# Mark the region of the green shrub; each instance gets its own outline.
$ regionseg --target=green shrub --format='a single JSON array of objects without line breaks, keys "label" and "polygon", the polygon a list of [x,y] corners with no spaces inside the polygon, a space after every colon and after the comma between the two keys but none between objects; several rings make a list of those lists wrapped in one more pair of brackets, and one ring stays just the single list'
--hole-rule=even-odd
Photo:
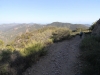
[{"label": "green shrub", "polygon": [[83,64],[87,66],[83,66],[83,68],[82,72],[88,75],[98,74],[99,73],[100,75],[99,70],[100,72],[100,36],[96,37],[98,36],[89,36],[85,38],[84,38],[81,43],[80,47],[81,51],[81,56],[80,56],[82,61],[86,62],[84,63],[86,64]]},{"label": "green shrub", "polygon": [[69,39],[70,35],[70,30],[65,28],[60,28],[56,30],[52,33],[52,37],[50,38],[52,38],[54,42],[58,42],[66,39]]},{"label": "green shrub", "polygon": [[11,61],[10,58],[11,60],[11,56],[12,52],[9,50],[2,50],[0,54],[0,75],[10,75],[9,72],[8,66],[10,61]]},{"label": "green shrub", "polygon": [[9,50],[3,50],[0,55],[0,60],[1,62],[5,62],[10,61],[11,51]]},{"label": "green shrub", "polygon": [[[34,45],[30,47],[26,48],[25,53],[26,57],[25,55],[25,59],[29,62],[29,64],[36,62],[38,60],[39,60],[40,57],[46,54],[47,51],[45,50],[43,45],[41,44],[37,44],[35,45]],[[28,59],[27,60],[27,58],[28,58]]]},{"label": "green shrub", "polygon": [[8,68],[8,64],[3,64],[1,65],[0,66],[0,75],[10,75],[9,72]]},{"label": "green shrub", "polygon": [[47,50],[43,49],[45,48],[43,44],[39,43],[36,43],[38,44],[28,46],[24,51],[24,56],[20,56],[15,59],[15,61],[11,62],[11,67],[15,68],[16,66],[17,74],[18,75],[22,75],[22,71],[23,72],[32,65],[34,64],[32,63],[34,63],[38,60],[39,60],[41,56],[43,56],[47,54]]}]

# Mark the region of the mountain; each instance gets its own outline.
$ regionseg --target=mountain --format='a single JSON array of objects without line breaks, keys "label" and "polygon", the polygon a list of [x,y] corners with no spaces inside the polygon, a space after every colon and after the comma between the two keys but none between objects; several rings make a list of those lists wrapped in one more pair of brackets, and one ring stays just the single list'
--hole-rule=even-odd
[{"label": "mountain", "polygon": [[72,30],[76,30],[76,28],[83,28],[87,29],[89,27],[84,24],[76,24],[66,23],[58,22],[54,22],[50,24],[47,24],[47,26],[53,26],[62,27],[66,27]]},{"label": "mountain", "polygon": [[87,29],[88,27],[88,26],[81,24],[74,24],[68,23],[56,22],[52,22],[54,23],[44,25],[32,23],[25,24],[27,23],[20,24],[18,23],[4,24],[0,25],[0,39],[1,39],[5,42],[9,42],[15,39],[16,36],[20,36],[24,33],[29,32],[31,32],[44,27],[54,26],[57,27],[64,27],[68,28],[72,30],[76,30],[76,28],[83,28]]}]

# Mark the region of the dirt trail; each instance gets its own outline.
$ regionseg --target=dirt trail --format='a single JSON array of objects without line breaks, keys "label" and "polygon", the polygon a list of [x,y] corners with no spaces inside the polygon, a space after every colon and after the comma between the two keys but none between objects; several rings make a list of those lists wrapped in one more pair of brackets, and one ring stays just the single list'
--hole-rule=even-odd
[{"label": "dirt trail", "polygon": [[76,67],[79,66],[75,64],[80,62],[78,61],[77,57],[79,56],[79,44],[81,40],[79,36],[76,36],[76,37],[70,40],[66,40],[62,42],[52,44],[52,45],[47,48],[48,50],[48,54],[42,58],[34,65],[30,68],[28,69],[27,70],[23,75],[76,75],[80,74],[77,72],[79,72],[79,68]]}]

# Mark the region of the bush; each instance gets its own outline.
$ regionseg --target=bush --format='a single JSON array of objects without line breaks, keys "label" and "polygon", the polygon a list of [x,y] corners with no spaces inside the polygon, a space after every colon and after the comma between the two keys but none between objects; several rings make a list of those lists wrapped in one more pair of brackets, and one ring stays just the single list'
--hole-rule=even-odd
[{"label": "bush", "polygon": [[100,72],[100,35],[99,37],[95,36],[89,36],[85,38],[84,38],[81,43],[80,47],[81,51],[81,56],[80,56],[82,61],[86,62],[84,63],[86,64],[82,64],[86,66],[83,66],[82,71],[84,73],[88,75],[99,74],[100,75],[99,70]]},{"label": "bush", "polygon": [[1,62],[5,62],[10,61],[11,51],[9,50],[3,50],[0,55],[0,60]]},{"label": "bush", "polygon": [[52,33],[52,37],[50,38],[52,38],[54,42],[58,42],[66,39],[69,39],[70,35],[70,30],[65,28],[60,28],[56,30]]},{"label": "bush", "polygon": [[[24,51],[21,52],[25,55],[22,55],[20,51],[14,51],[12,52],[9,47],[8,50],[5,50],[1,51],[0,58],[0,64],[3,64],[1,65],[0,66],[0,75],[10,75],[10,74],[15,72],[15,75],[22,75],[22,73],[34,63],[39,60],[41,56],[43,56],[47,54],[47,50],[45,49],[45,45],[40,43],[35,43],[37,44],[32,44],[28,45],[25,49],[24,47]],[[8,70],[11,69],[12,69],[12,71]]]},{"label": "bush", "polygon": [[46,54],[46,50],[44,50],[44,46],[41,44],[38,44],[34,45],[25,49],[25,53],[26,57],[25,55],[26,62],[27,60],[30,64],[36,62],[38,60],[39,60],[40,57]]},{"label": "bush", "polygon": [[0,57],[0,75],[10,75],[9,72],[9,68],[8,70],[9,62],[12,60],[10,60],[12,52],[9,50],[3,50],[2,52],[1,50]]},{"label": "bush", "polygon": [[16,69],[17,73],[17,75],[22,75],[22,71],[23,72],[28,68],[34,63],[38,60],[39,60],[40,57],[46,55],[47,54],[47,50],[43,49],[45,48],[43,44],[39,43],[36,43],[38,44],[28,46],[24,51],[24,56],[20,56],[15,59],[16,60],[10,63],[11,67],[14,67],[12,68]]},{"label": "bush", "polygon": [[0,75],[10,75],[9,72],[8,68],[8,64],[3,64],[1,65],[0,66]]}]

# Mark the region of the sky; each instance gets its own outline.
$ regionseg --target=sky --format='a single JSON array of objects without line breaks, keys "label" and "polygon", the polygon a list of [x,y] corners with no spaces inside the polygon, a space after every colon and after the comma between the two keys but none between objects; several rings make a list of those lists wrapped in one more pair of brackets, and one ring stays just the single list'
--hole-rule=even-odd
[{"label": "sky", "polygon": [[0,24],[5,23],[39,23],[44,24],[54,22],[59,22],[72,23],[76,24],[75,23],[87,24],[91,24],[100,18],[100,0],[0,0]]}]

